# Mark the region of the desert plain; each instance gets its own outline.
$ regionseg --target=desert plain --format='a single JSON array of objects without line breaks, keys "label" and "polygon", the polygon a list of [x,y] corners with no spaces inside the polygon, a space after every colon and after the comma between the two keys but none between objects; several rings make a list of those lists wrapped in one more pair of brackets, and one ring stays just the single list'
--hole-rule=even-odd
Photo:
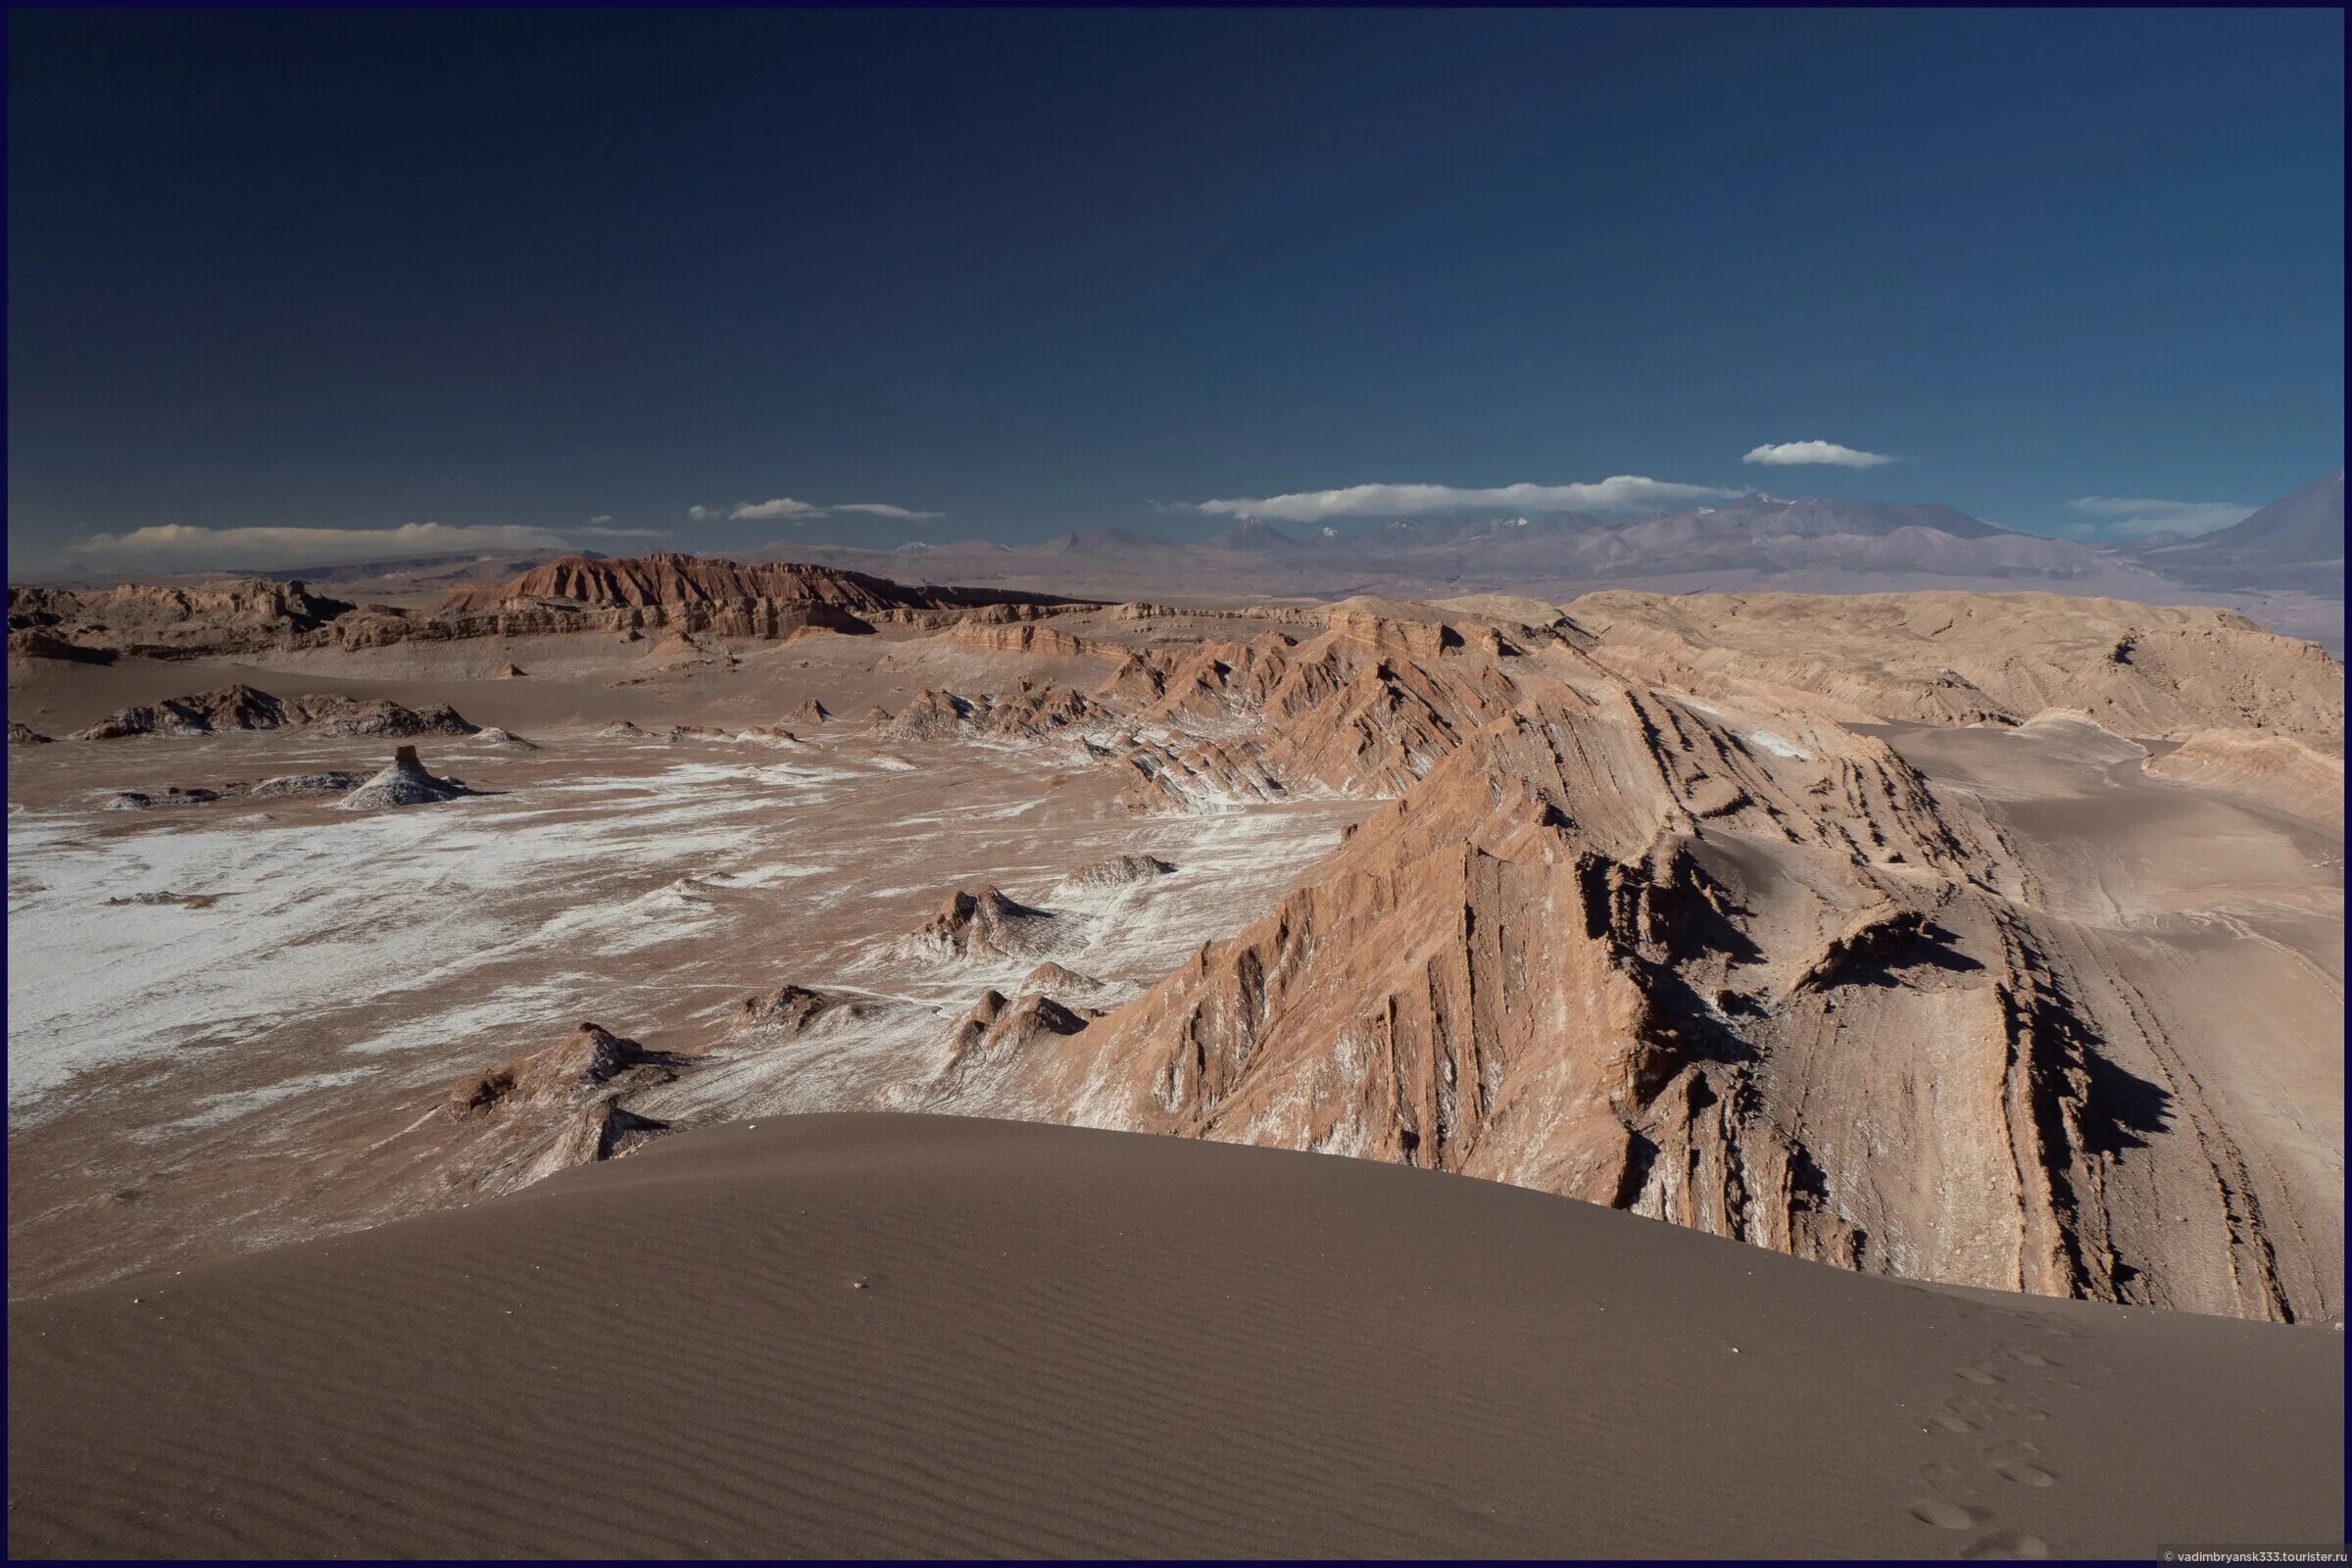
[{"label": "desert plain", "polygon": [[906,585],[826,566],[573,559],[397,604],[356,604],[286,582],[11,593],[8,906],[11,1551],[25,1555],[915,1554],[1826,1555],[2148,1555],[2163,1544],[2343,1536],[2343,665],[2225,609],[2023,593],[1695,594],[1187,606]]}]

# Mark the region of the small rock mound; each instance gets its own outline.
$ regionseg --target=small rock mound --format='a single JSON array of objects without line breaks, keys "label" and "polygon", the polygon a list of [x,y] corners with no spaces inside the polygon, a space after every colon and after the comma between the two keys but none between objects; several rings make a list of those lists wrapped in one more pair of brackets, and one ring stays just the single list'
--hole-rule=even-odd
[{"label": "small rock mound", "polygon": [[1062,887],[1071,890],[1092,890],[1112,888],[1137,884],[1174,873],[1178,866],[1148,854],[1126,854],[1103,858],[1076,868],[1063,879]]},{"label": "small rock mound", "polygon": [[125,709],[73,735],[76,740],[103,740],[151,735],[185,736],[299,727],[332,737],[406,737],[426,734],[470,735],[478,729],[448,705],[419,711],[384,699],[356,700],[339,694],[311,695],[286,701],[242,684]]},{"label": "small rock mound", "polygon": [[1929,938],[1930,922],[1926,911],[1886,903],[1861,912],[1838,935],[1828,940],[1817,955],[1801,968],[1789,988],[1790,996],[1861,981],[1903,949]]},{"label": "small rock mound", "polygon": [[422,765],[415,746],[398,747],[393,763],[354,790],[341,805],[348,809],[404,807],[437,803],[475,793],[457,779],[432,776]]},{"label": "small rock mound", "polygon": [[143,809],[159,807],[191,806],[211,803],[221,799],[220,792],[202,788],[184,789],[174,786],[160,795],[151,795],[136,791],[117,792],[105,802],[102,808],[119,810]]},{"label": "small rock mound", "polygon": [[510,661],[502,664],[494,673],[493,678],[502,679],[526,678],[527,672]]},{"label": "small rock mound", "polygon": [[250,797],[263,799],[315,797],[341,794],[357,788],[362,781],[357,775],[338,771],[322,771],[267,778],[251,786],[245,793]]},{"label": "small rock mound", "polygon": [[167,890],[128,896],[110,898],[104,901],[107,906],[174,906],[194,909],[209,908],[218,902],[219,895],[198,895],[182,894]]},{"label": "small rock mound", "polygon": [[22,722],[10,721],[7,730],[7,743],[12,746],[19,745],[46,745],[52,743],[52,738],[37,732]]},{"label": "small rock mound", "polygon": [[952,1028],[948,1042],[948,1062],[940,1080],[944,1086],[956,1087],[993,1068],[1012,1062],[1041,1041],[1080,1034],[1099,1013],[1074,1010],[1042,994],[1025,994],[1011,1001],[992,988]]},{"label": "small rock mound", "polygon": [[529,1102],[579,1103],[602,1094],[672,1081],[683,1060],[669,1054],[650,1050],[634,1040],[615,1035],[592,1021],[582,1021],[561,1044],[481,1073],[462,1077],[451,1087],[449,1108],[461,1117],[483,1114]]},{"label": "small rock mound", "polygon": [[1050,911],[1021,905],[991,885],[974,892],[959,889],[951,895],[936,913],[906,940],[915,950],[955,958],[1004,956],[1035,952],[1050,942],[1052,924],[1057,917]]},{"label": "small rock mound", "polygon": [[478,730],[473,738],[484,743],[503,745],[520,750],[535,751],[540,749],[538,744],[503,728],[492,726]]},{"label": "small rock mound", "polygon": [[462,1122],[487,1122],[499,1128],[501,1138],[521,1144],[514,1167],[525,1182],[569,1166],[618,1157],[667,1129],[667,1125],[618,1103],[624,1094],[673,1081],[684,1059],[615,1035],[592,1022],[583,1022],[559,1046],[455,1081],[446,1099],[446,1113]]},{"label": "small rock mound", "polygon": [[766,993],[746,998],[739,1007],[733,1032],[737,1033],[756,1032],[762,1035],[796,1038],[824,1021],[860,1019],[871,1015],[877,1005],[871,1002],[786,984]]},{"label": "small rock mound", "polygon": [[903,741],[931,741],[953,738],[963,730],[975,711],[975,704],[954,693],[926,688],[917,693],[884,727],[884,733],[891,739]]},{"label": "small rock mound", "polygon": [[106,740],[150,735],[179,736],[207,734],[224,730],[276,729],[300,720],[278,698],[240,683],[213,691],[127,708],[73,735],[76,740]]},{"label": "small rock mound", "polygon": [[1023,979],[1018,990],[1018,996],[1045,995],[1058,997],[1097,995],[1105,988],[1105,983],[1097,977],[1074,970],[1056,961],[1049,960],[1040,964]]},{"label": "small rock mound", "polygon": [[629,720],[621,719],[607,724],[595,733],[601,738],[650,740],[654,738],[650,733]]},{"label": "small rock mound", "polygon": [[479,727],[466,720],[449,704],[426,710],[413,710],[387,700],[373,699],[356,701],[340,697],[310,697],[299,699],[304,724],[329,736],[401,738],[429,734],[465,736],[475,734]]},{"label": "small rock mound", "polygon": [[803,703],[795,715],[806,723],[820,724],[828,720],[833,716],[820,701],[812,696]]}]

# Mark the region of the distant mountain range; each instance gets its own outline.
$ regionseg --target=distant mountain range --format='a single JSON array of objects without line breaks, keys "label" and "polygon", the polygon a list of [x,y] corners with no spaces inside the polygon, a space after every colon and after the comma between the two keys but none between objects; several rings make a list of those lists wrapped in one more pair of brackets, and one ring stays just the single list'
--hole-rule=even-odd
[{"label": "distant mountain range", "polygon": [[1651,517],[1608,518],[1578,513],[1417,516],[1289,531],[1252,516],[1204,541],[1182,542],[1125,529],[1079,530],[1030,547],[967,541],[879,551],[781,541],[763,554],[899,577],[1121,599],[1329,599],[1357,593],[1408,599],[1501,591],[1556,601],[1610,586],[1684,591],[1753,589],[1854,591],[1928,588],[2033,590],[2155,602],[2229,603],[2265,624],[2342,647],[2342,484],[2340,472],[2264,509],[2233,527],[2198,540],[2132,546],[2088,544],[2006,530],[1945,506],[1759,495]]},{"label": "distant mountain range", "polygon": [[[1555,601],[1613,586],[1676,592],[1757,589],[1827,592],[1916,589],[2033,590],[2151,602],[2230,605],[2265,625],[2343,651],[2343,476],[2340,470],[2262,509],[2234,526],[2196,538],[2091,545],[2006,530],[1945,506],[1751,495],[1718,506],[1627,519],[1568,512],[1379,518],[1290,530],[1249,515],[1207,540],[1179,541],[1122,528],[1082,529],[1031,546],[965,540],[883,550],[784,539],[753,555],[754,560],[809,563],[905,582],[1106,599],[1208,603],[1278,599],[1328,600],[1358,594],[1419,600],[1496,591]],[[564,551],[472,553],[255,574],[305,580],[346,597],[409,598],[512,576],[564,555]]]}]

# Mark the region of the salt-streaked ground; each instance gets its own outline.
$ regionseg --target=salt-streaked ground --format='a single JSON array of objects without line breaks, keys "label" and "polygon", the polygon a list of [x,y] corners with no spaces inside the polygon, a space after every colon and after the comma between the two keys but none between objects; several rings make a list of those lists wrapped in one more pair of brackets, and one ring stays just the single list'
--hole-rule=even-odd
[{"label": "salt-streaked ground", "polygon": [[[421,1172],[405,1187],[376,1171],[331,1194],[257,1170],[396,1142],[454,1077],[540,1048],[585,1016],[662,1049],[701,1050],[720,1038],[744,997],[787,982],[849,991],[886,1004],[848,1051],[865,1069],[900,1077],[984,988],[1010,989],[1046,956],[1103,982],[1101,1004],[1133,996],[1201,944],[1263,912],[1366,806],[1326,800],[1145,817],[1114,799],[1121,777],[1067,746],[878,748],[855,725],[794,745],[616,739],[574,725],[539,733],[536,753],[466,738],[423,738],[426,763],[489,793],[431,808],[370,812],[286,800],[122,811],[99,808],[112,791],[365,765],[386,743],[243,735],[41,751],[14,760],[34,802],[9,812],[9,1117],[19,1175],[10,1195],[16,1291],[122,1270],[148,1245],[188,1255],[417,1207],[433,1191]],[[955,889],[989,884],[1054,912],[1050,954],[948,963],[893,948]],[[770,1053],[698,1076],[690,1110],[713,1115],[847,1090],[849,1080],[811,1069],[822,1049],[790,1063]],[[1141,886],[1071,891],[1058,884],[1082,863],[1146,851],[1179,867]],[[103,777],[75,789],[34,775],[97,760]],[[195,903],[131,903],[168,892]]]}]

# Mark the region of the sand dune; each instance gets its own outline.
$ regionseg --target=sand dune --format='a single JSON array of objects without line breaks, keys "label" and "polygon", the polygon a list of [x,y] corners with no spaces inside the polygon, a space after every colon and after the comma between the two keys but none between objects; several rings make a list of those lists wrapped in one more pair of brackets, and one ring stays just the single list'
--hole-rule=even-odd
[{"label": "sand dune", "polygon": [[1526,1190],[1367,1162],[1054,1127],[929,1117],[818,1116],[707,1130],[467,1209],[11,1308],[11,1553],[246,1555],[2150,1555],[2163,1543],[2342,1539],[2343,1340],[2335,1333],[1876,1280]]}]

